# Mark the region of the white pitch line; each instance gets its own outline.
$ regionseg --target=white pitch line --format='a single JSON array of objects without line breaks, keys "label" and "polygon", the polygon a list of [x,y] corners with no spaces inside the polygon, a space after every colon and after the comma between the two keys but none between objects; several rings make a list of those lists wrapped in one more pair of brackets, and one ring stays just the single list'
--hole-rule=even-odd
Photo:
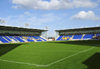
[{"label": "white pitch line", "polygon": [[100,45],[100,44],[98,45],[97,45],[93,47],[79,52],[69,56],[56,61],[52,63],[46,65],[47,67],[59,62],[71,57],[72,57],[79,54],[90,50]]},{"label": "white pitch line", "polygon": [[100,45],[97,45],[93,47],[83,51],[81,51],[75,54],[69,56],[61,59],[49,64],[45,65],[34,64],[30,63],[20,62],[12,61],[8,60],[0,59],[0,61],[3,61],[8,62],[21,64],[32,65],[39,67],[47,67],[54,64],[64,60],[68,58],[72,57],[83,52],[89,51],[90,50]]},{"label": "white pitch line", "polygon": [[29,63],[20,62],[12,61],[8,60],[0,59],[0,61],[2,61],[14,63],[23,64],[30,65],[34,65],[38,67],[46,67],[46,65],[42,65]]}]

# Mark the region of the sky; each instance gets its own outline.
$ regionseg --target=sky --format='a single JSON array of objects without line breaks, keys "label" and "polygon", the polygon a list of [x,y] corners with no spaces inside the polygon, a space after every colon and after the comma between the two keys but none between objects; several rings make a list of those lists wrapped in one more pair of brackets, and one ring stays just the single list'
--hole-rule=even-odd
[{"label": "sky", "polygon": [[[54,37],[54,34],[55,30],[67,29],[76,28],[87,27],[91,27],[100,26],[100,0],[0,0],[0,19],[3,20],[4,20],[8,23],[5,25],[19,27],[24,27],[24,24],[27,23],[30,25],[30,28],[43,29],[45,29],[45,27],[48,27],[48,37]],[[4,25],[6,24],[1,24],[0,22],[0,25]]]}]

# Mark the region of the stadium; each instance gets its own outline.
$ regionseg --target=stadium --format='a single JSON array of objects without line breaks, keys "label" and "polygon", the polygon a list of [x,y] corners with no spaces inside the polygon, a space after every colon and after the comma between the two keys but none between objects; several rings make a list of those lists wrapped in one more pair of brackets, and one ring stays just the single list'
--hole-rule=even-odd
[{"label": "stadium", "polygon": [[0,69],[100,69],[100,48],[99,50],[100,42],[100,27],[93,27],[81,28],[69,29],[59,30],[55,30],[55,41],[48,41],[47,36],[47,31],[49,30],[36,29],[26,28],[7,26],[0,26]]},{"label": "stadium", "polygon": [[100,0],[0,0],[0,69],[100,69]]}]

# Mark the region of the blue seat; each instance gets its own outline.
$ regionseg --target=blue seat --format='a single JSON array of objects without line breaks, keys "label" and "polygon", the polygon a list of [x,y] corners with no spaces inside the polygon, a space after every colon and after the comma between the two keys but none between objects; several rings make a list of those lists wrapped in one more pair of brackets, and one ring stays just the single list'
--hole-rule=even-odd
[{"label": "blue seat", "polygon": [[64,36],[60,36],[55,40],[57,41],[62,40],[62,37]]},{"label": "blue seat", "polygon": [[96,39],[100,39],[100,34],[96,34]]},{"label": "blue seat", "polygon": [[46,41],[46,40],[39,36],[0,36],[0,41],[4,43],[8,43],[12,42],[12,40],[18,41],[21,42],[25,42],[23,39],[27,40],[29,42],[34,42],[34,39],[36,39],[36,41],[42,41],[42,40]]},{"label": "blue seat", "polygon": [[15,38],[13,37],[15,36],[7,36],[10,37],[12,39],[16,41],[19,41]]},{"label": "blue seat", "polygon": [[96,36],[100,36],[100,34],[96,34]]},{"label": "blue seat", "polygon": [[82,38],[85,39],[92,39],[94,35],[95,34],[87,34]]},{"label": "blue seat", "polygon": [[9,42],[13,41],[6,36],[2,36],[5,38],[9,41],[11,41]]},{"label": "blue seat", "polygon": [[39,36],[36,36],[39,38],[45,41],[48,41],[43,38]]},{"label": "blue seat", "polygon": [[21,38],[23,38],[29,42],[34,42],[34,39],[33,41],[31,36],[24,36]]},{"label": "blue seat", "polygon": [[37,36],[31,36],[37,41],[43,41]]},{"label": "blue seat", "polygon": [[14,39],[15,37],[18,41],[22,42],[26,42],[24,41],[18,36],[14,36]]},{"label": "blue seat", "polygon": [[73,39],[81,39],[82,37],[82,35],[74,35]]},{"label": "blue seat", "polygon": [[4,43],[10,43],[8,41],[1,36],[0,37],[0,41],[2,41]]}]

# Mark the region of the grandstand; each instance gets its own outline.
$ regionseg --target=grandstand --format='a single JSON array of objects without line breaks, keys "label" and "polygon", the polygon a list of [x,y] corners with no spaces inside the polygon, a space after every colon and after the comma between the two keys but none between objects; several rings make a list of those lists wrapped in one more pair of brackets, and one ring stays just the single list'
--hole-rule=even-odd
[{"label": "grandstand", "polygon": [[100,27],[86,27],[88,28],[83,28],[69,29],[59,30],[55,30],[56,34],[55,39],[56,37],[56,41],[65,40],[87,40],[100,39]]},{"label": "grandstand", "polygon": [[[93,40],[96,39],[100,39],[100,27],[85,28],[61,30],[56,30],[56,34],[57,36],[56,41],[49,41],[47,42],[47,38],[46,40],[47,35],[46,35],[48,30],[35,29],[25,28],[14,27],[4,26],[0,26],[0,62],[0,69],[36,69],[100,69],[100,40]],[[70,40],[86,40],[84,41],[68,41]],[[49,37],[48,36],[48,40],[50,38],[50,40],[55,38],[53,37]],[[42,42],[42,41],[46,41],[46,42]],[[92,32],[89,32],[90,31]],[[61,40],[63,41],[60,41]]]},{"label": "grandstand", "polygon": [[47,35],[45,32],[49,31],[47,30],[36,29],[26,28],[17,27],[5,26],[0,26],[0,43],[13,43],[26,42],[36,42],[47,41],[46,37]]}]

